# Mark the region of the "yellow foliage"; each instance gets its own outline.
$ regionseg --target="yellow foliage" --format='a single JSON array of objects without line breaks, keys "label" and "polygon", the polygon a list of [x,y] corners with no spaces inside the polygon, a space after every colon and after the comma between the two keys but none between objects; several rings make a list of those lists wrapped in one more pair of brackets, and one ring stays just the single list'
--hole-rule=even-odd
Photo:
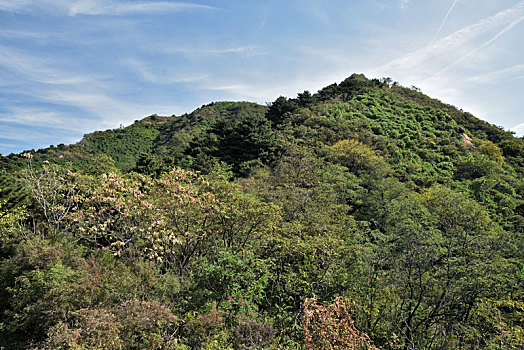
[{"label": "yellow foliage", "polygon": [[504,162],[503,151],[499,147],[488,140],[482,140],[484,141],[480,141],[480,145],[477,147],[480,149],[482,153],[487,155],[490,159],[496,162],[501,166]]},{"label": "yellow foliage", "polygon": [[346,167],[353,172],[386,170],[387,166],[382,157],[378,156],[373,149],[357,140],[352,139],[348,140],[343,140],[338,142],[331,147],[331,158],[336,162]]}]

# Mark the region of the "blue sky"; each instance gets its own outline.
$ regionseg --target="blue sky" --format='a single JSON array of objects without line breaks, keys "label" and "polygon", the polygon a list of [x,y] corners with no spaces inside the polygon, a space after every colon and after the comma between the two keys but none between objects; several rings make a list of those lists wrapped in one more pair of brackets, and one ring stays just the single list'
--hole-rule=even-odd
[{"label": "blue sky", "polygon": [[0,0],[0,153],[4,154],[56,144],[77,142],[85,133],[126,125],[153,113],[161,115],[183,114],[211,101],[232,100],[270,102],[280,95],[291,97],[304,90],[315,91],[334,82],[339,82],[354,72],[363,73],[370,77],[390,77],[405,86],[417,86],[425,93],[470,112],[487,121],[524,135],[524,0],[354,0],[206,1],[192,2],[129,0]]}]

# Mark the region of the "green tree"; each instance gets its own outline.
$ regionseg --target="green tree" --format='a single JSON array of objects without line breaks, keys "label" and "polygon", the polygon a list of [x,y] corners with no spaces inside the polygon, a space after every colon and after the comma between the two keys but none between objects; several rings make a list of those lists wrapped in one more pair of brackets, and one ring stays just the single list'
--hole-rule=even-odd
[{"label": "green tree", "polygon": [[274,124],[272,125],[278,125],[282,123],[289,114],[293,113],[298,107],[296,102],[292,99],[287,99],[286,97],[280,96],[274,102],[270,104],[268,110],[266,114],[266,118]]},{"label": "green tree", "polygon": [[378,156],[372,148],[356,140],[352,139],[350,140],[343,140],[338,142],[331,147],[331,152],[330,157],[336,162],[348,168],[352,172],[358,173],[365,172],[372,172],[380,176],[387,174],[388,167],[382,157]]},{"label": "green tree", "polygon": [[426,348],[432,346],[477,348],[485,345],[486,337],[496,337],[496,334],[485,334],[479,337],[472,315],[484,298],[500,298],[505,292],[494,288],[502,278],[509,278],[512,268],[502,257],[494,244],[501,234],[492,223],[487,212],[476,202],[446,188],[436,186],[419,195],[405,190],[388,188],[372,200],[379,209],[373,215],[382,234],[375,233],[375,252],[368,256],[368,266],[372,267],[368,273],[374,276],[362,301],[364,317],[367,321],[366,329],[384,344],[392,340],[391,335],[396,334],[404,348]]},{"label": "green tree", "polygon": [[205,130],[190,143],[189,150],[190,155],[196,160],[198,170],[203,170],[208,173],[214,164],[213,159],[224,162],[230,165],[235,173],[243,176],[247,175],[252,167],[258,165],[267,164],[277,152],[277,141],[275,133],[272,131],[270,123],[263,116],[256,114],[249,114],[235,120],[227,119],[223,119],[213,122],[209,128]]}]

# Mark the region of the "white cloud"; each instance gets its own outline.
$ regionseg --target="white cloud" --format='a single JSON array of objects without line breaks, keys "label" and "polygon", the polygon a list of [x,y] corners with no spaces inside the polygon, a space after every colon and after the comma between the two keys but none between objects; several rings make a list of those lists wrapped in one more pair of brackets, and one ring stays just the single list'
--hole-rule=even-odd
[{"label": "white cloud", "polygon": [[[0,129],[0,139],[12,141],[20,141],[23,145],[38,143],[42,146],[48,145],[57,141],[55,133],[49,133],[49,129],[46,130],[30,128],[26,126],[12,125],[8,125],[4,123]],[[67,131],[60,136],[63,141],[57,142],[74,142],[79,140],[75,137],[71,137],[71,131]],[[24,146],[26,149],[30,147]]]},{"label": "white cloud", "polygon": [[262,55],[267,53],[263,47],[255,45],[240,45],[240,46],[220,48],[216,47],[212,47],[202,48],[194,47],[190,48],[186,47],[172,47],[164,48],[163,51],[167,53],[176,54],[206,56],[211,55],[236,54],[241,55],[246,57],[250,57]]},{"label": "white cloud", "polygon": [[[57,65],[55,61],[29,55],[22,52],[0,44],[0,51],[3,53],[0,56],[0,67],[12,71],[21,76],[33,82],[55,85],[71,85],[93,83],[102,78],[101,76],[90,75],[84,75],[77,73],[70,73],[54,68],[53,65]],[[11,84],[17,83],[13,81]]]},{"label": "white cloud", "polygon": [[129,124],[134,120],[155,113],[164,113],[169,115],[180,110],[175,106],[155,106],[122,100],[111,96],[103,92],[88,90],[83,91],[78,88],[73,89],[53,89],[42,91],[31,91],[31,97],[40,102],[55,105],[54,109],[51,113],[48,108],[30,107],[11,107],[0,114],[0,122],[5,122],[21,126],[31,126],[73,131],[81,133],[90,132],[96,129],[114,128],[121,124]]},{"label": "white cloud", "polygon": [[514,77],[513,74],[520,72],[524,72],[524,64],[518,64],[509,67],[493,71],[483,74],[470,77],[465,80],[466,85],[477,84],[481,84],[490,83],[494,81],[498,81],[501,79],[506,79],[509,81],[524,77],[524,76],[520,76]]},{"label": "white cloud", "polygon": [[403,11],[407,6],[407,4],[411,1],[409,0],[400,0],[400,6]]},{"label": "white cloud", "polygon": [[299,92],[306,90],[313,92],[330,84],[340,78],[340,72],[327,72],[324,74],[313,75],[309,74],[304,74],[296,76],[289,76],[283,77],[277,81],[273,79],[266,79],[263,77],[250,77],[243,79],[238,78],[226,85],[221,84],[218,80],[202,86],[203,90],[222,91],[233,94],[235,98],[243,100],[248,99],[252,99],[259,103],[271,102],[277,97],[281,95],[289,97],[294,97]]},{"label": "white cloud", "polygon": [[[441,39],[434,43],[400,57],[382,66],[372,70],[375,76],[388,75],[392,72],[400,79],[405,79],[415,82],[424,80],[435,75],[439,72],[471,55],[472,51],[476,52],[482,48],[488,45],[503,34],[512,29],[521,21],[524,14],[524,1],[520,1],[518,4],[456,31]],[[505,26],[503,30],[499,31],[496,36],[478,46],[479,38],[502,26]]]},{"label": "white cloud", "polygon": [[65,130],[74,131],[78,132],[87,129],[92,122],[86,119],[74,118],[69,114],[57,112],[51,112],[45,109],[28,107],[13,107],[15,108],[10,108],[8,112],[0,115],[0,122],[5,122],[19,125],[35,127],[42,127]]},{"label": "white cloud", "polygon": [[494,42],[504,34],[508,32],[514,28],[524,20],[524,16],[516,19],[506,26],[494,36],[490,39],[484,42],[480,45],[458,58],[436,73],[430,79],[435,77],[441,74],[447,70],[451,67],[462,61],[466,58],[474,54],[480,50],[486,47]]},{"label": "white cloud", "polygon": [[447,20],[449,16],[453,10],[458,1],[459,0],[454,0],[454,1],[448,11],[441,23],[434,36],[434,38],[438,37],[438,36],[440,32]]},{"label": "white cloud", "polygon": [[132,3],[123,1],[95,0],[78,0],[74,1],[62,0],[0,0],[0,11],[15,12],[34,12],[38,11],[51,12],[57,12],[71,16],[80,15],[120,15],[144,13],[172,13],[199,10],[211,10],[217,8],[210,6],[197,4],[186,2],[170,2],[166,1],[154,2],[136,2]]},{"label": "white cloud", "polygon": [[510,129],[510,130],[515,132],[517,136],[524,136],[524,123],[522,123],[520,124],[515,126]]},{"label": "white cloud", "polygon": [[39,99],[60,105],[74,107],[88,113],[88,115],[97,116],[97,127],[115,127],[121,122],[127,122],[139,116],[143,117],[149,108],[138,103],[123,101],[110,96],[103,92],[98,92],[91,89],[84,91],[79,89],[75,90],[58,89],[42,93],[38,97]]},{"label": "white cloud", "polygon": [[145,63],[135,59],[127,59],[122,61],[122,62],[129,67],[136,73],[145,81],[152,83],[159,84],[167,84],[190,83],[194,82],[201,81],[209,77],[209,74],[189,74],[185,73],[181,74],[176,72],[172,69],[167,69],[167,71],[161,72],[155,72],[153,67]]},{"label": "white cloud", "polygon": [[0,10],[10,12],[16,12],[20,10],[25,7],[30,6],[33,2],[29,0],[21,0],[17,1],[7,0],[0,0]]},{"label": "white cloud", "polygon": [[[17,150],[19,147],[19,145],[15,143],[12,143],[0,142],[0,148],[1,148],[5,150]],[[12,139],[11,141],[13,141]]]},{"label": "white cloud", "polygon": [[216,81],[205,84],[200,88],[206,90],[224,92],[232,99],[243,100],[253,100],[259,103],[262,103],[272,101],[279,95],[294,96],[297,91],[297,84],[294,82],[284,83],[261,81],[254,81],[248,82],[237,80],[239,81],[234,81],[229,84],[221,84],[223,81]]},{"label": "white cloud", "polygon": [[[117,91],[113,82],[106,77],[72,72],[56,67],[57,63],[52,60],[37,57],[0,45],[0,50],[3,54],[0,58],[0,66],[15,73],[18,78],[5,84],[0,92],[22,96],[29,96],[34,101],[50,104],[60,107],[72,107],[79,110],[80,114],[95,119],[98,127],[116,127],[121,122],[128,122],[139,116],[143,116],[146,111],[151,111],[150,107],[141,105],[137,102],[128,102],[111,96],[113,91]],[[92,128],[93,120],[87,121],[83,118],[74,117],[57,112],[46,112],[42,109],[26,109],[14,107],[0,115],[0,121],[12,122],[22,125],[36,125],[50,127],[54,124],[56,128],[80,131]]]},{"label": "white cloud", "polygon": [[204,5],[182,2],[157,2],[139,3],[117,2],[111,2],[99,0],[83,0],[77,2],[69,8],[69,15],[74,16],[79,14],[82,15],[120,15],[142,13],[153,13],[180,12],[196,10],[210,10],[215,8],[213,7]]},{"label": "white cloud", "polygon": [[[0,93],[21,97],[23,101],[27,95],[34,102],[49,104],[56,106],[52,112],[43,108],[4,107],[5,111],[0,114],[0,122],[7,122],[19,125],[44,127],[82,132],[97,128],[115,127],[122,123],[128,123],[137,118],[152,113],[154,108],[134,102],[130,102],[110,96],[112,91],[117,91],[114,83],[100,76],[78,73],[73,73],[53,67],[51,61],[31,56],[4,46],[0,46],[4,55],[0,55],[0,66],[15,73],[18,79],[13,79],[3,84]],[[64,108],[69,112],[63,112],[56,111]]]},{"label": "white cloud", "polygon": [[[122,90],[120,81],[90,72],[89,67],[83,68],[89,70],[86,74],[79,70],[69,71],[56,56],[43,57],[0,44],[0,72],[7,77],[12,74],[13,79],[2,79],[0,87],[0,96],[5,95],[10,100],[0,113],[0,123],[4,129],[5,123],[17,125],[19,129],[11,128],[11,138],[18,139],[28,135],[23,131],[25,127],[35,127],[66,131],[82,134],[97,129],[114,128],[121,124],[128,124],[135,120],[154,113],[165,113],[169,115],[180,111],[179,107],[172,105],[159,106],[150,102],[143,102],[127,97],[117,97]],[[147,65],[140,70],[145,79],[157,83],[164,80],[171,82],[189,82],[205,78],[205,76],[173,75],[169,76],[147,71]],[[31,105],[46,105],[44,106],[20,107],[20,104],[29,99]],[[33,140],[41,137],[32,132]],[[8,138],[9,134],[3,131],[4,138]]]}]

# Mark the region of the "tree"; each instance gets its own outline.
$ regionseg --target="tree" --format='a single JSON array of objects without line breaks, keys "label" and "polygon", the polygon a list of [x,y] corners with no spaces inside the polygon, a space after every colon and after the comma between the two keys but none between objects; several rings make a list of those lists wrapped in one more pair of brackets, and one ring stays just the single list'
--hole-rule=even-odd
[{"label": "tree", "polygon": [[81,175],[65,169],[57,165],[51,164],[46,161],[41,169],[34,169],[31,160],[32,156],[29,154],[28,163],[28,167],[23,176],[23,181],[25,185],[30,191],[34,200],[39,206],[45,219],[45,221],[51,234],[56,234],[63,228],[63,224],[68,222],[66,219],[70,212],[74,210],[77,205],[76,196],[79,190],[83,185],[84,179]]},{"label": "tree", "polygon": [[163,172],[167,171],[167,167],[165,163],[159,156],[145,153],[142,153],[139,157],[134,168],[132,170],[142,174],[151,175],[157,177]]},{"label": "tree", "polygon": [[358,174],[362,172],[372,172],[382,177],[387,171],[388,167],[382,157],[378,156],[372,148],[356,140],[352,139],[350,140],[343,140],[336,143],[331,147],[331,151],[330,158],[336,162],[348,168],[350,171]]},{"label": "tree", "polygon": [[22,228],[20,224],[27,216],[28,214],[25,207],[20,207],[9,210],[5,208],[6,200],[0,200],[0,259],[4,257],[9,256],[13,249],[20,240],[22,236]]},{"label": "tree", "polygon": [[[378,266],[368,271],[378,279],[364,296],[371,299],[360,301],[367,320],[366,330],[378,340],[382,338],[390,338],[393,333],[397,335],[401,344],[407,349],[418,349],[430,346],[457,347],[480,347],[485,339],[477,337],[472,315],[484,298],[497,298],[505,293],[493,287],[500,278],[508,278],[511,274],[511,267],[502,259],[494,244],[499,234],[491,221],[487,212],[476,202],[446,188],[437,186],[419,194],[386,189],[380,196],[370,200],[380,209],[374,216],[382,235],[374,234],[381,239],[376,244],[374,253],[370,257],[369,266]],[[373,303],[383,303],[381,313],[375,313]],[[369,297],[378,296],[378,300]],[[378,344],[386,343],[385,339]]]},{"label": "tree", "polygon": [[280,96],[274,102],[270,104],[268,110],[266,114],[266,118],[271,121],[273,125],[278,125],[282,123],[288,115],[296,111],[297,107],[296,102],[292,99],[287,99],[286,97]]},{"label": "tree", "polygon": [[191,142],[189,148],[189,153],[196,161],[198,170],[202,170],[207,173],[214,164],[213,160],[222,161],[231,166],[235,174],[246,176],[249,172],[250,168],[257,165],[267,164],[277,152],[278,146],[276,136],[272,129],[269,121],[262,116],[255,114],[249,114],[237,119],[221,119],[214,122]]},{"label": "tree", "polygon": [[297,97],[298,103],[301,107],[308,107],[312,102],[313,104],[314,99],[310,92],[307,90],[306,89],[303,93],[299,93]]},{"label": "tree", "polygon": [[303,325],[305,336],[306,349],[331,349],[335,350],[340,349],[371,350],[377,349],[367,335],[356,328],[351,317],[350,309],[350,303],[342,298],[336,298],[333,304],[328,306],[319,303],[313,299],[306,299],[303,304]]}]

